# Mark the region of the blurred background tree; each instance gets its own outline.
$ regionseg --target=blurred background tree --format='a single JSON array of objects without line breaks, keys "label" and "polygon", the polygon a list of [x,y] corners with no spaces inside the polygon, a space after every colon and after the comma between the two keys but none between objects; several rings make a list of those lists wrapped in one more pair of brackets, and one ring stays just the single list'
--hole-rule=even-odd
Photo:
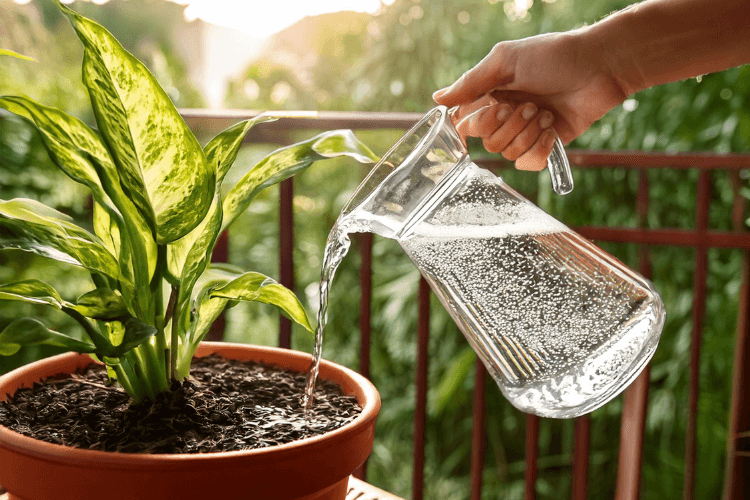
[{"label": "blurred background tree", "polygon": [[[223,92],[225,106],[249,109],[303,109],[425,112],[432,107],[431,92],[449,84],[482,58],[499,41],[580,27],[632,2],[622,0],[399,0],[383,3],[376,14],[341,12],[309,17],[270,37],[251,63],[237,69]],[[750,70],[747,66],[642,91],[602,118],[570,147],[611,150],[747,152],[750,148]],[[411,493],[411,445],[415,387],[417,272],[394,241],[375,238],[372,377],[384,398],[367,480],[407,499]],[[667,323],[652,365],[641,497],[648,500],[680,496],[684,466],[694,250],[653,246],[653,280],[667,306]],[[433,302],[431,325],[425,498],[468,498],[472,385],[475,356],[439,303]],[[725,456],[731,372],[740,280],[741,251],[709,251],[709,296],[703,333],[696,498],[720,498]],[[36,57],[40,64],[0,59],[0,94],[22,93],[90,120],[87,98],[79,81],[80,47],[47,1],[35,1],[23,6],[0,0],[0,46]],[[100,21],[149,66],[179,106],[198,107],[206,103],[190,76],[197,57],[184,50],[191,29],[181,6],[157,0],[113,0],[101,6],[78,2],[73,7]],[[302,173],[295,182],[295,270],[297,292],[312,314],[315,310],[323,244],[338,212],[367,171],[343,161]],[[637,172],[619,168],[575,171],[576,190],[562,199],[553,195],[546,175],[503,170],[501,177],[564,223],[636,227]],[[81,218],[86,214],[85,196],[51,168],[34,132],[14,118],[0,114],[0,193],[3,199],[19,196],[34,197]],[[485,498],[519,499],[523,497],[524,453],[524,416],[504,400],[492,381],[488,381]],[[277,276],[277,190],[264,191],[231,233],[230,261],[238,265]],[[357,253],[352,251],[338,272],[332,294],[324,357],[357,368],[358,338]],[[650,172],[649,227],[693,228],[697,172],[661,169]],[[592,415],[589,499],[613,498],[622,402],[621,396]],[[541,423],[538,498],[557,499],[569,492],[573,422],[545,420]],[[276,345],[279,318],[273,311],[257,306],[237,306],[227,313],[227,340]],[[709,228],[729,231],[734,177],[725,171],[712,173]],[[30,257],[17,251],[0,253],[0,280],[23,276]],[[401,135],[398,131],[364,131],[357,134],[378,153],[384,153]],[[244,166],[277,147],[263,144],[245,147],[230,176],[240,176]],[[601,245],[634,268],[637,264],[636,245]],[[75,296],[76,272],[50,278],[50,282]],[[292,347],[310,352],[313,339],[295,329]],[[32,358],[39,352],[25,352],[0,362],[3,370]],[[750,198],[749,171],[740,172],[743,193]],[[12,314],[0,309],[0,329]],[[472,158],[488,155],[473,143]]]}]

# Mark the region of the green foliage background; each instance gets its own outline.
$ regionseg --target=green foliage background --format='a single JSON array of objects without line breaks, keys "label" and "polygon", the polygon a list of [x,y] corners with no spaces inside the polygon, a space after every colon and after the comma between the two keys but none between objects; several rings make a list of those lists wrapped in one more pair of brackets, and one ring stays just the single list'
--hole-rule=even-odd
[{"label": "green foliage background", "polygon": [[[396,0],[376,16],[341,14],[304,21],[274,41],[310,64],[288,66],[270,59],[252,65],[229,87],[227,105],[257,109],[288,108],[425,112],[433,106],[430,95],[479,61],[497,41],[580,27],[630,3],[618,0],[534,0],[525,14],[511,0]],[[750,148],[750,70],[747,66],[642,91],[599,121],[570,147],[614,150],[748,152]],[[416,355],[416,292],[419,274],[393,241],[375,238],[372,377],[384,398],[367,480],[408,499],[411,495],[412,433]],[[652,365],[641,496],[644,500],[680,497],[683,480],[695,251],[689,248],[652,247],[653,280],[667,307],[667,323]],[[431,322],[425,498],[467,499],[474,355],[441,306],[434,300]],[[696,498],[719,498],[722,487],[734,342],[740,282],[741,251],[710,250],[708,296],[701,357]],[[32,19],[7,0],[0,0],[0,11],[19,16],[8,23],[31,38],[23,44],[8,45],[0,33],[0,45],[36,57],[43,65],[4,59],[0,65],[0,95],[22,90],[31,96],[75,113],[87,108],[77,69],[80,57],[50,57],[70,51],[53,18],[43,13]],[[314,314],[323,245],[338,212],[367,168],[336,160],[300,175],[295,182],[295,272],[298,295]],[[553,196],[547,176],[506,170],[499,173],[509,183],[567,225],[638,226],[635,204],[638,173],[618,167],[593,170],[574,169],[576,190],[564,198]],[[0,115],[0,197],[30,196],[77,216],[86,213],[85,193],[76,192],[49,167],[35,134],[14,119]],[[519,499],[523,497],[525,418],[502,398],[491,379],[487,386],[487,451],[484,498]],[[230,262],[277,277],[277,193],[264,191],[231,232]],[[358,362],[358,257],[355,246],[338,273],[332,295],[323,356],[356,369]],[[649,173],[651,202],[647,227],[694,228],[697,171],[655,170]],[[613,498],[622,403],[621,396],[592,415],[589,499]],[[555,499],[569,495],[573,421],[541,421],[538,498]],[[227,311],[227,340],[276,345],[279,318],[271,309],[242,305]],[[735,191],[750,197],[747,169],[737,177],[721,171],[711,173],[710,229],[731,230],[731,209]],[[25,276],[29,266],[45,264],[18,252],[0,254],[0,281]],[[133,23],[141,34],[160,33],[154,16],[98,19],[93,5],[83,13],[126,32]],[[356,134],[377,153],[384,153],[401,134],[397,131],[361,131]],[[638,266],[636,245],[601,245],[633,267]],[[247,164],[276,148],[272,145],[246,146],[236,164]],[[52,275],[49,282],[62,291],[75,289],[79,275]],[[313,340],[302,330],[294,330],[293,347],[311,352]],[[23,352],[13,359],[0,360],[3,370],[33,358],[38,352]],[[274,98],[270,90],[280,83],[287,84],[286,99]],[[192,94],[187,87],[179,92],[178,106],[192,106],[197,102],[181,99]],[[63,331],[71,331],[61,318],[53,316],[48,324]],[[0,310],[0,328],[19,311]],[[165,88],[181,79],[157,74]],[[244,92],[250,79],[262,90],[256,94]],[[296,28],[308,43],[292,45]],[[474,158],[486,155],[478,146],[471,151]],[[146,12],[161,3],[147,3],[139,7]],[[134,0],[106,5],[139,4]],[[311,135],[294,133],[290,140]]]}]

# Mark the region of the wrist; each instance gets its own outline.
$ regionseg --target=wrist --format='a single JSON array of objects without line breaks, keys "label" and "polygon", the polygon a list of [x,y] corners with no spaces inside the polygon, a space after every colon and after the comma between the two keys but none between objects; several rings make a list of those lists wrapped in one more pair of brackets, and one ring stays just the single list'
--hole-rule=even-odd
[{"label": "wrist", "polygon": [[620,89],[623,101],[629,96],[649,87],[644,74],[637,62],[630,45],[623,42],[629,39],[628,31],[629,11],[631,7],[617,13],[617,22],[612,22],[610,17],[592,25],[576,30],[581,44],[587,48],[587,57],[591,58],[601,73]]}]

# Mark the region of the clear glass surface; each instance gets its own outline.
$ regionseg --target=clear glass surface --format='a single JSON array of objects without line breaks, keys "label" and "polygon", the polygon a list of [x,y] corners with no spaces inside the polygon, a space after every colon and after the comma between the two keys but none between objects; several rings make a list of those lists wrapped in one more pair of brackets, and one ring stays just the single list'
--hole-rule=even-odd
[{"label": "clear glass surface", "polygon": [[391,149],[359,188],[336,223],[337,234],[370,231],[397,240],[421,272],[486,367],[507,399],[521,411],[557,418],[576,417],[600,407],[621,392],[637,376],[654,353],[666,317],[661,299],[648,281],[526,200],[498,177],[471,162],[444,108],[435,108]]}]

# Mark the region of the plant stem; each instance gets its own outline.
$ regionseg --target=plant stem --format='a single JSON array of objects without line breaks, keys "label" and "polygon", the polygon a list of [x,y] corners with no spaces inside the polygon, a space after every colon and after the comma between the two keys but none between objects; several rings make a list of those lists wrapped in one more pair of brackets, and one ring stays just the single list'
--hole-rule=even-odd
[{"label": "plant stem", "polygon": [[[157,350],[150,353],[150,361],[155,362],[158,367],[157,372],[159,379],[164,378],[166,386],[164,390],[168,389],[169,385],[169,373],[163,354],[166,348],[165,328],[168,321],[165,316],[163,297],[163,277],[167,268],[167,249],[166,245],[158,245],[158,254],[157,263],[152,281],[152,291],[155,302],[155,326],[157,330],[154,348]],[[167,314],[170,306],[168,303],[167,308]],[[174,295],[174,289],[170,294]],[[170,295],[170,302],[173,300]]]},{"label": "plant stem", "polygon": [[[172,380],[177,380],[177,364],[179,345],[179,319],[181,315],[181,306],[178,302],[180,301],[175,301],[174,313],[172,318],[170,346],[170,376]],[[175,288],[179,297],[179,287],[175,287]]]},{"label": "plant stem", "polygon": [[160,356],[158,356],[158,348],[147,341],[142,344],[133,350],[138,359],[138,362],[143,369],[143,373],[154,393],[157,394],[168,390],[170,385],[168,377],[165,376],[165,370],[161,363]]},{"label": "plant stem", "polygon": [[159,391],[153,386],[153,378],[149,376],[147,364],[139,351],[139,347],[127,352],[126,356],[131,366],[137,380],[142,389],[144,395],[148,398],[153,400]]},{"label": "plant stem", "polygon": [[133,386],[122,362],[119,362],[113,365],[110,365],[115,372],[116,377],[117,381],[126,393],[133,399],[137,401],[138,399],[136,395],[136,392]]},{"label": "plant stem", "polygon": [[172,285],[170,295],[164,319],[165,324],[169,322],[169,320],[173,318],[174,309],[175,305],[175,302],[177,298],[177,287]]},{"label": "plant stem", "polygon": [[[166,344],[166,335],[164,331],[162,331],[159,339],[158,345],[161,350],[163,363],[166,368],[165,375],[168,381],[173,378],[174,370],[172,367],[172,356],[171,354],[172,350]],[[172,330],[174,329],[174,311],[178,290],[177,286],[172,285],[171,291],[164,320],[165,326],[169,323],[170,319],[173,321]]]}]

